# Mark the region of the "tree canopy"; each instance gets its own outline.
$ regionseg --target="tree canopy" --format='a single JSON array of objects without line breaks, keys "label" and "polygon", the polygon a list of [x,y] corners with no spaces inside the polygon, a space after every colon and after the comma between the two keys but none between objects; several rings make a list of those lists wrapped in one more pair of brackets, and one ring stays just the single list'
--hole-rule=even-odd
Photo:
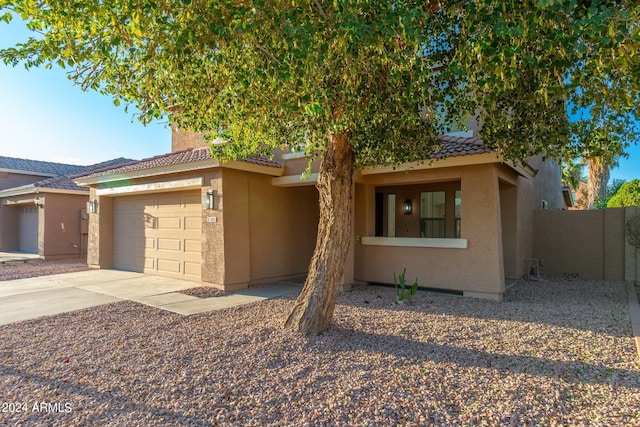
[{"label": "tree canopy", "polygon": [[428,160],[439,149],[437,136],[471,115],[479,115],[483,142],[508,159],[523,159],[532,154],[561,158],[576,142],[570,138],[569,108],[588,112],[591,118],[624,117],[625,126],[636,122],[640,101],[640,6],[636,0],[413,1],[359,0],[125,0],[104,1],[30,0],[0,0],[0,16],[7,21],[17,13],[37,35],[0,54],[5,63],[68,68],[70,78],[84,89],[94,89],[138,107],[143,123],[166,114],[179,127],[227,139],[218,156],[232,159],[270,150],[283,144],[304,145],[309,152],[322,156],[318,181],[320,200],[320,223],[316,248],[306,285],[287,324],[308,334],[328,328],[351,236],[351,216],[354,167]]},{"label": "tree canopy", "polygon": [[622,207],[633,206],[640,207],[640,180],[634,179],[621,185],[617,192],[608,200],[607,207],[611,208],[616,207]]},{"label": "tree canopy", "polygon": [[311,143],[312,147],[322,148],[328,131],[348,132],[358,165],[424,159],[437,143],[433,136],[446,130],[446,124],[482,110],[482,129],[486,143],[495,146],[507,157],[518,158],[541,153],[558,157],[570,144],[566,110],[568,105],[587,110],[594,119],[606,114],[636,118],[640,90],[639,7],[635,1],[564,0],[510,1],[480,0],[456,2],[420,1],[250,1],[128,0],[109,2],[1,0],[5,18],[18,13],[39,36],[1,54],[5,62],[30,66],[61,66],[70,69],[70,77],[84,89],[96,89],[113,96],[116,102],[134,103],[140,110],[142,122],[167,114],[187,129],[219,133],[236,143],[228,146],[229,155],[241,156],[255,150],[287,143]]}]

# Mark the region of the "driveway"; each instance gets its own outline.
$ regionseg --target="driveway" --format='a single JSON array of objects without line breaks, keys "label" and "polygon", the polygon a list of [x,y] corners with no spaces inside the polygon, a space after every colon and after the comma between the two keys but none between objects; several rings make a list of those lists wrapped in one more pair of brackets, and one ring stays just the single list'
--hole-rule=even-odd
[{"label": "driveway", "polygon": [[133,301],[176,313],[190,315],[245,304],[299,291],[299,285],[287,282],[282,282],[261,288],[253,288],[220,297],[208,298],[200,298],[177,292],[202,285],[200,283],[123,271],[113,270],[90,270],[86,271],[0,282],[0,325],[45,316],[83,309],[125,300]]}]

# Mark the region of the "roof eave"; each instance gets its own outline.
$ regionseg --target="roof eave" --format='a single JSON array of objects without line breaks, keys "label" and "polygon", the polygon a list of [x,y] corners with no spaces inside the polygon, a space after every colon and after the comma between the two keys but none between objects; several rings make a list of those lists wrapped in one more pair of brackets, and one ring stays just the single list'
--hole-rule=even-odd
[{"label": "roof eave", "polygon": [[464,166],[468,166],[481,164],[498,163],[502,162],[501,157],[494,152],[488,152],[477,154],[471,154],[449,157],[442,159],[425,160],[421,162],[412,162],[406,163],[396,166],[374,166],[366,167],[361,170],[361,175],[369,175],[386,173],[401,172],[449,167]]},{"label": "roof eave", "polygon": [[213,159],[204,159],[196,161],[176,164],[166,166],[156,167],[121,173],[117,173],[94,176],[82,177],[73,180],[77,185],[84,186],[88,186],[111,182],[120,181],[129,179],[150,177],[190,171],[211,168],[220,166],[219,160]]},{"label": "roof eave", "polygon": [[46,177],[49,178],[58,176],[61,174],[49,173],[18,169],[4,168],[0,168],[0,172],[18,174],[36,176]]}]

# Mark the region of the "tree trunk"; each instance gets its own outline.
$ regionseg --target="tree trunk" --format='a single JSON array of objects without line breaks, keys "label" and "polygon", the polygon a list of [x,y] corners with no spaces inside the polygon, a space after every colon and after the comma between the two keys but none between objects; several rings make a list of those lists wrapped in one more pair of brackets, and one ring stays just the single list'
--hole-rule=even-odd
[{"label": "tree trunk", "polygon": [[607,184],[609,180],[610,168],[602,158],[589,158],[588,197],[587,209],[592,209],[598,200],[604,200],[606,197]]},{"label": "tree trunk", "polygon": [[321,162],[317,185],[319,196],[320,215],[316,245],[304,287],[285,323],[285,327],[293,329],[306,335],[320,334],[330,327],[346,259],[351,241],[352,225],[352,198],[354,167],[354,156],[347,134],[330,134]]}]

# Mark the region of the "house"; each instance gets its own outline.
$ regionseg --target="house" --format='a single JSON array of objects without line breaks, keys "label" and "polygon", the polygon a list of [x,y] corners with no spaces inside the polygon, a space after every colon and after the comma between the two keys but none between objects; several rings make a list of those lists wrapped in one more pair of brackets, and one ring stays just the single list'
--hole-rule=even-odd
[{"label": "house", "polygon": [[[319,216],[318,195],[314,185],[317,174],[301,178],[309,160],[299,153],[278,154],[272,159],[252,158],[224,163],[212,158],[206,144],[199,135],[174,130],[171,153],[76,178],[76,184],[88,186],[96,213],[90,213],[88,263],[95,268],[116,268],[196,281],[230,290],[242,288],[252,284],[305,275],[314,249]],[[505,289],[505,280],[518,278],[528,273],[533,252],[533,214],[535,209],[560,209],[565,207],[561,187],[561,170],[555,163],[533,158],[522,164],[510,163],[483,146],[479,138],[471,131],[441,137],[442,149],[434,162],[390,168],[374,167],[357,171],[353,220],[353,242],[343,279],[343,287],[347,288],[353,283],[393,283],[393,274],[406,268],[408,278],[418,277],[419,286],[454,291],[465,295],[500,300]],[[316,161],[311,170],[318,171]]]},{"label": "house", "polygon": [[0,207],[0,251],[12,251],[16,250],[39,254],[42,259],[58,259],[82,256],[86,252],[87,218],[85,210],[89,192],[87,188],[76,185],[71,179],[78,173],[86,173],[134,161],[121,158],[89,166],[82,166],[0,157],[1,172]]}]

